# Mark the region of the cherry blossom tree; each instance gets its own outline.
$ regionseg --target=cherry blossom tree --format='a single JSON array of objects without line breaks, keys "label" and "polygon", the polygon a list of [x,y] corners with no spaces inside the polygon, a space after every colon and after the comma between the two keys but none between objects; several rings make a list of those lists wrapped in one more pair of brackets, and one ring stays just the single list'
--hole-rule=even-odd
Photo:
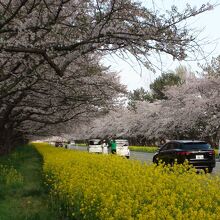
[{"label": "cherry blossom tree", "polygon": [[213,8],[210,4],[204,5],[197,9],[191,8],[188,4],[186,9],[182,13],[178,12],[176,7],[172,7],[170,12],[165,15],[160,15],[159,11],[155,11],[145,8],[135,1],[127,0],[99,0],[93,1],[77,0],[56,1],[48,0],[44,1],[40,0],[23,0],[19,1],[15,0],[3,0],[0,7],[1,17],[0,27],[1,37],[0,46],[2,55],[6,56],[15,55],[21,57],[27,54],[39,62],[43,62],[51,67],[59,76],[63,76],[66,70],[72,61],[80,57],[82,59],[84,54],[90,54],[95,52],[102,53],[119,50],[122,51],[127,51],[140,59],[144,59],[147,65],[151,65],[148,57],[150,51],[163,52],[167,53],[178,59],[184,59],[186,56],[186,49],[194,50],[197,44],[193,35],[181,22],[189,18]]},{"label": "cherry blossom tree", "polygon": [[[176,116],[177,120],[181,119],[178,124],[182,127],[179,131],[183,130],[186,136],[193,138],[199,137],[197,138],[207,139],[211,142],[217,143],[219,138],[219,112],[218,114],[220,101],[219,96],[219,87],[220,79],[215,77],[205,77],[201,79],[196,79],[192,80],[178,89],[173,91],[172,90],[168,91],[170,95],[170,99],[171,103],[167,103],[168,105],[173,104],[173,106],[179,106],[177,109]],[[180,110],[180,112],[177,111]]]},{"label": "cherry blossom tree", "polygon": [[220,56],[216,56],[218,57],[213,57],[210,63],[205,65],[200,65],[200,66],[203,70],[203,75],[208,76],[215,77],[219,77],[220,71]]},{"label": "cherry blossom tree", "polygon": [[11,140],[12,129],[16,133],[18,131],[27,136],[47,133],[49,128],[58,123],[64,123],[73,119],[76,121],[84,117],[89,118],[99,114],[103,114],[119,102],[117,98],[118,98],[120,94],[125,92],[125,88],[119,83],[119,79],[116,74],[110,72],[105,68],[92,61],[88,63],[88,64],[78,68],[78,72],[74,73],[75,78],[71,77],[72,71],[61,78],[56,75],[51,75],[47,74],[43,75],[32,74],[28,77],[24,77],[23,75],[15,76],[13,82],[11,77],[7,84],[5,80],[2,83],[2,91],[1,93],[2,107],[0,112],[2,117],[0,121],[2,136],[5,142],[7,137]]},{"label": "cherry blossom tree", "polygon": [[101,119],[96,119],[92,126],[88,127],[90,136],[97,137],[103,137],[107,135],[113,135],[117,137],[125,137],[140,143],[152,144],[159,141],[169,139],[200,139],[205,140],[216,146],[220,137],[220,100],[219,96],[220,92],[220,77],[215,78],[208,76],[209,77],[197,78],[192,78],[180,86],[174,86],[165,91],[167,99],[151,103],[144,101],[138,103],[135,110],[121,109]]},{"label": "cherry blossom tree", "polygon": [[152,52],[169,54],[175,59],[184,59],[187,55],[187,51],[195,51],[197,46],[196,40],[193,32],[187,29],[183,22],[189,18],[213,8],[210,4],[204,5],[197,9],[189,6],[180,14],[175,6],[165,15],[160,15],[158,11],[151,10],[134,1],[128,0],[41,0],[1,0],[0,5],[0,128],[1,133],[0,142],[0,152],[10,150],[10,147],[30,136],[48,132],[54,125],[72,120],[78,120],[105,112],[117,105],[119,95],[125,92],[125,88],[120,85],[118,77],[101,65],[100,61],[104,55],[114,53],[120,54],[129,53],[145,64],[146,67],[151,68],[150,56]]}]

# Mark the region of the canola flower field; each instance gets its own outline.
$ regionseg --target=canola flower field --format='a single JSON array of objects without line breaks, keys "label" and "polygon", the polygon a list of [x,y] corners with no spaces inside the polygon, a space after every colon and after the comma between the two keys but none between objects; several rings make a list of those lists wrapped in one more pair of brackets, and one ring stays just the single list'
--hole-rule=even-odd
[{"label": "canola flower field", "polygon": [[202,173],[198,174],[192,167],[190,170],[188,165],[174,165],[174,167],[160,165],[158,166],[140,163],[141,162],[129,160],[113,155],[97,155],[71,150],[66,150],[62,148],[56,148],[46,144],[35,144],[37,149],[43,157],[44,161],[44,172],[46,184],[50,190],[50,195],[53,206],[60,210],[61,214],[69,219],[108,220],[119,220],[140,219],[138,220],[171,219],[180,220],[184,219],[207,220],[220,219],[220,194],[219,192],[220,180],[218,176]]}]

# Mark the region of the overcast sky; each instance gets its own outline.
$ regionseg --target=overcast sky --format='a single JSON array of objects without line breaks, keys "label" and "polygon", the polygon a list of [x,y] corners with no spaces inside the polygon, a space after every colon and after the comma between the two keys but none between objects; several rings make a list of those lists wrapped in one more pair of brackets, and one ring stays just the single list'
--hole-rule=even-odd
[{"label": "overcast sky", "polygon": [[[148,90],[149,84],[153,82],[155,78],[159,76],[161,72],[165,72],[169,70],[174,70],[178,65],[182,64],[191,68],[192,71],[199,70],[197,66],[198,60],[192,61],[174,62],[171,57],[165,56],[162,57],[162,64],[154,61],[158,68],[156,73],[152,73],[145,68],[139,64],[133,59],[129,57],[124,61],[123,61],[117,57],[111,57],[107,56],[104,61],[105,65],[111,66],[111,69],[118,72],[121,78],[121,82],[127,86],[128,90],[133,90],[137,88],[143,87]],[[220,20],[220,6],[216,6],[213,10],[200,14],[187,22],[190,28],[196,29],[197,31],[202,30],[199,36],[199,39],[203,39],[202,41],[206,44],[202,46],[205,53],[204,55],[209,61],[213,57],[220,55],[220,30],[219,26]],[[204,0],[196,0],[192,1],[182,0],[156,0],[152,1],[148,0],[148,3],[153,2],[156,4],[154,6],[161,11],[165,11],[165,10],[170,8],[171,5],[175,5],[179,8],[180,12],[188,2],[192,6],[196,6],[198,7],[208,2]],[[205,60],[201,60],[198,62],[202,63],[206,62]],[[217,3],[217,1],[208,1],[212,3]],[[220,0],[218,0],[219,4]]]}]

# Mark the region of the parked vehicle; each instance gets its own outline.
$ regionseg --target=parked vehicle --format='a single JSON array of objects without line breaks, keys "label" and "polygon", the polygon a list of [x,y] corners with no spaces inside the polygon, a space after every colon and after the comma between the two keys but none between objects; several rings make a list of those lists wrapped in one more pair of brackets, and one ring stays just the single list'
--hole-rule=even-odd
[{"label": "parked vehicle", "polygon": [[160,160],[168,164],[169,164],[173,165],[176,159],[177,163],[182,163],[186,160],[188,160],[189,164],[192,164],[195,168],[208,170],[209,173],[211,173],[216,164],[215,159],[215,153],[210,144],[207,143],[203,141],[185,140],[172,140],[174,141],[170,141],[165,144],[157,151],[153,157],[153,162],[158,164],[159,160]]},{"label": "parked vehicle", "polygon": [[130,157],[130,153],[128,140],[122,139],[117,139],[115,140],[116,142],[116,154],[122,156],[126,156],[124,157],[128,158]]},{"label": "parked vehicle", "polygon": [[89,139],[89,144],[87,149],[89,153],[102,153],[102,143],[101,139],[91,139],[90,141]]},{"label": "parked vehicle", "polygon": [[[87,148],[89,153],[102,153],[104,154],[111,153],[111,149],[108,149],[107,147],[107,143],[104,144],[104,140],[98,139],[92,139],[88,141],[90,142],[89,143],[88,148]],[[130,157],[130,153],[128,140],[122,139],[117,139],[115,140],[116,144],[116,154],[122,156],[126,156],[124,157],[128,158]]]},{"label": "parked vehicle", "polygon": [[55,146],[55,142],[54,141],[50,141],[47,143],[53,146]]},{"label": "parked vehicle", "polygon": [[69,141],[67,145],[67,149],[73,149],[77,146],[76,145],[75,141]]},{"label": "parked vehicle", "polygon": [[63,147],[63,142],[57,141],[55,143],[55,147]]}]

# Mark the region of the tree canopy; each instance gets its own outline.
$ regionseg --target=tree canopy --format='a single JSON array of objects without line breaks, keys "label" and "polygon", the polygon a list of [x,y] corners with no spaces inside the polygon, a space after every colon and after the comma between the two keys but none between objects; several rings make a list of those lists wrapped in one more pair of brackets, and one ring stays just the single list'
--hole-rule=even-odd
[{"label": "tree canopy", "polygon": [[119,109],[104,118],[97,119],[89,126],[87,126],[87,133],[80,133],[87,138],[95,137],[99,137],[103,138],[107,136],[113,136],[128,138],[142,139],[146,141],[141,144],[153,143],[156,141],[170,139],[202,139],[210,142],[216,145],[220,137],[219,116],[219,107],[220,103],[219,96],[219,79],[199,79],[183,86],[170,89],[167,94],[168,99],[151,103],[147,102],[139,102],[136,106],[136,111],[131,111],[127,109]]},{"label": "tree canopy", "polygon": [[171,72],[167,72],[169,73],[162,73],[162,75],[157,78],[150,86],[151,92],[152,90],[152,95],[153,99],[161,100],[163,99],[167,99],[166,95],[165,94],[165,90],[168,86],[169,87],[176,85],[180,85],[182,82],[181,78],[176,74]]},{"label": "tree canopy", "polygon": [[192,75],[185,82],[178,86],[172,86],[166,89],[163,94],[168,98],[151,102],[145,100],[137,101],[135,107],[135,111],[125,108],[121,108],[100,119],[96,119],[89,127],[87,124],[87,129],[85,133],[80,133],[86,137],[104,137],[110,135],[127,138],[134,140],[136,144],[141,141],[141,144],[153,144],[157,141],[169,139],[200,139],[205,140],[216,146],[220,138],[220,95],[220,80],[219,73],[216,69],[216,74],[213,76],[212,68],[209,75],[207,71],[202,77],[197,78]]},{"label": "tree canopy", "polygon": [[81,117],[88,118],[97,113],[104,112],[118,104],[120,94],[124,93],[125,89],[120,83],[116,74],[111,72],[100,64],[101,57],[109,53],[130,53],[150,68],[150,52],[160,52],[169,54],[175,59],[184,59],[187,55],[187,51],[192,50],[197,46],[194,34],[182,22],[189,18],[212,8],[210,4],[204,5],[197,9],[189,6],[181,13],[174,7],[165,15],[161,15],[156,11],[151,10],[134,1],[128,0],[35,0],[1,0],[0,5],[0,127],[1,134],[0,143],[0,152],[7,151],[12,146],[31,135],[46,134],[53,124],[62,123],[71,120],[77,120]]}]

